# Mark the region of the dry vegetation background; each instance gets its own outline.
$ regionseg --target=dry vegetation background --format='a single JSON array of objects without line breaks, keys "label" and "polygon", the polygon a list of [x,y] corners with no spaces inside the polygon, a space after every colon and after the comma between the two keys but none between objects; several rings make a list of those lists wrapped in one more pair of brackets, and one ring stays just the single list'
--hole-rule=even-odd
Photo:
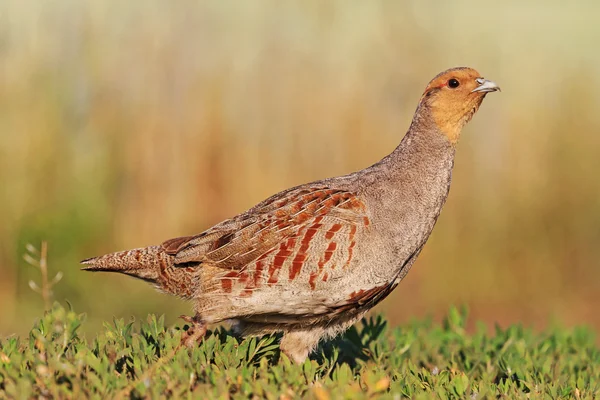
[{"label": "dry vegetation background", "polygon": [[47,1],[3,0],[0,7],[0,334],[25,333],[44,306],[26,283],[38,273],[21,259],[27,244],[48,240],[50,272],[63,271],[66,277],[55,287],[55,300],[69,300],[77,311],[88,312],[89,330],[114,317],[144,316],[149,312],[166,313],[168,324],[190,309],[184,302],[154,292],[145,283],[121,276],[80,273],[78,260],[107,252],[159,243],[167,238],[196,233],[288,186],[364,168],[391,151],[403,136],[424,86],[438,71],[457,65],[471,65],[503,87],[503,93],[489,96],[461,140],[450,198],[432,237],[416,265],[394,294],[379,307],[394,323],[426,315],[440,316],[452,304],[468,303],[475,318],[505,324],[518,321],[540,327],[557,320],[568,325],[584,323],[600,328],[600,179],[600,51],[600,5],[596,2],[481,2],[319,1],[285,2],[61,0]]}]

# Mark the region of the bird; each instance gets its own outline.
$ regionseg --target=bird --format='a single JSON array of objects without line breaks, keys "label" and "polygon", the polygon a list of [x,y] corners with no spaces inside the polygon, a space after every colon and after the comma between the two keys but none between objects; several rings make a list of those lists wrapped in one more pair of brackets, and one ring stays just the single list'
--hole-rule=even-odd
[{"label": "bird", "polygon": [[182,345],[192,347],[201,343],[209,325],[227,321],[232,323],[234,333],[243,336],[283,333],[280,342],[280,351],[296,363],[303,363],[316,348],[321,340],[330,339],[345,331],[393,291],[410,270],[431,233],[449,193],[456,148],[462,129],[472,118],[489,92],[501,91],[497,83],[483,78],[474,68],[458,67],[441,72],[430,81],[420,99],[408,130],[392,152],[367,168],[345,175],[316,181],[281,191],[240,214],[217,224],[197,235],[178,237],[153,246],[118,252],[83,260],[83,270],[117,272],[147,281],[161,291],[193,302],[194,315],[181,317],[191,325],[182,335]]}]

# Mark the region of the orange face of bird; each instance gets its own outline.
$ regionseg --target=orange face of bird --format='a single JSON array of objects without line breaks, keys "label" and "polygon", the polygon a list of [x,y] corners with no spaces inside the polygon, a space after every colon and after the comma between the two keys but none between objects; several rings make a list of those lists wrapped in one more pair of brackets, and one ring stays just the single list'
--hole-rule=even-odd
[{"label": "orange face of bird", "polygon": [[428,85],[421,99],[421,105],[425,104],[429,109],[437,127],[453,144],[458,141],[462,128],[472,117],[478,109],[486,94],[501,89],[494,82],[484,79],[475,69],[462,67],[445,71],[436,76]]}]

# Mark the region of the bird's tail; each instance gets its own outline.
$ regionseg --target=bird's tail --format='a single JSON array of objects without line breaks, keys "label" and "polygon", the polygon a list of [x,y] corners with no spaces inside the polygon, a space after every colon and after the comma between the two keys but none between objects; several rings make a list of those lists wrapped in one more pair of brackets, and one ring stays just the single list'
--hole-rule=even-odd
[{"label": "bird's tail", "polygon": [[170,256],[166,254],[160,246],[151,246],[144,248],[140,248],[108,254],[102,256],[91,258],[81,261],[81,263],[87,265],[81,269],[88,271],[93,271],[116,272],[132,276],[152,283],[157,284],[162,271],[171,266],[172,261]]}]

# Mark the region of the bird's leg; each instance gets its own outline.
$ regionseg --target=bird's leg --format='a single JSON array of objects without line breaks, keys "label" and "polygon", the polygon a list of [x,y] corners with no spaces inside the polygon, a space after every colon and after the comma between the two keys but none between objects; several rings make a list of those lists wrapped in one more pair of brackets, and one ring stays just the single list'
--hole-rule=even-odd
[{"label": "bird's leg", "polygon": [[314,329],[312,330],[302,330],[286,332],[281,340],[280,345],[281,351],[297,364],[302,364],[308,356],[316,347],[323,334],[322,330],[318,329]]},{"label": "bird's leg", "polygon": [[183,320],[191,325],[182,336],[181,340],[181,344],[189,348],[196,346],[201,342],[207,331],[207,326],[199,314],[197,314],[193,317],[182,315],[180,316]]}]

